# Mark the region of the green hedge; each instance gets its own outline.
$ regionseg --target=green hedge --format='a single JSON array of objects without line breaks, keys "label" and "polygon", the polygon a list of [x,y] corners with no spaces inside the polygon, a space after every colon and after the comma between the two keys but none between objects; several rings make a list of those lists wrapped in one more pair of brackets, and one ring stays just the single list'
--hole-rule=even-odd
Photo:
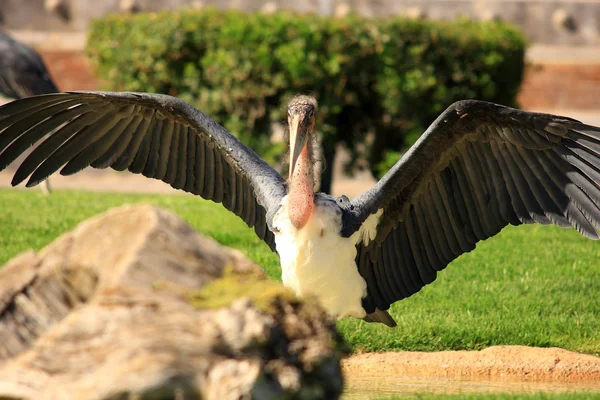
[{"label": "green hedge", "polygon": [[[523,35],[514,27],[500,23],[475,23],[464,20],[452,22],[417,21],[401,18],[376,20],[353,17],[337,19],[289,13],[255,14],[210,9],[130,15],[111,15],[95,21],[90,29],[87,52],[101,77],[109,83],[107,89],[156,92],[174,95],[193,104],[225,126],[271,161],[280,149],[269,142],[271,122],[285,120],[285,100],[299,92],[314,94],[320,103],[318,129],[323,135],[323,145],[327,162],[333,163],[335,144],[344,143],[353,155],[349,170],[367,160],[375,176],[397,159],[395,152],[407,148],[439,113],[456,100],[473,98],[514,105],[523,74],[525,42]],[[325,175],[323,184],[327,190],[330,176]]]}]

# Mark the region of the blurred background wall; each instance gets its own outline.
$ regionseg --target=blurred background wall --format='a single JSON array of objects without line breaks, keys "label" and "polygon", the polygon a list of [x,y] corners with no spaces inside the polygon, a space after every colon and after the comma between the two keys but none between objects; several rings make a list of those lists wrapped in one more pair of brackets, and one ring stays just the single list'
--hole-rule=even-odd
[{"label": "blurred background wall", "polygon": [[110,12],[133,12],[192,7],[198,8],[210,6],[222,8],[236,8],[248,11],[261,11],[270,12],[285,9],[339,16],[355,13],[369,17],[383,17],[391,15],[404,15],[415,18],[427,18],[445,20],[462,16],[477,20],[499,20],[508,21],[520,26],[533,43],[542,44],[595,45],[600,43],[600,1],[593,0],[431,0],[216,0],[11,0],[0,0],[0,22],[8,29],[56,30],[74,32],[84,32],[90,20]]}]

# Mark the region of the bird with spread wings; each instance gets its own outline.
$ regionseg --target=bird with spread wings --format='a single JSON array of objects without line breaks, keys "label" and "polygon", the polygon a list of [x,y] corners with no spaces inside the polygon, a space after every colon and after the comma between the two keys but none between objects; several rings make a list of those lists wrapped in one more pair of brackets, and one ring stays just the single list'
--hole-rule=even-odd
[{"label": "bird with spread wings", "polygon": [[41,141],[16,170],[12,184],[36,185],[58,170],[63,175],[75,174],[88,166],[128,171],[166,182],[171,186],[219,203],[242,219],[281,259],[283,283],[300,295],[315,294],[333,316],[351,316],[395,327],[395,322],[387,311],[392,303],[408,297],[435,280],[437,273],[462,254],[473,250],[477,242],[493,236],[506,226],[535,223],[572,227],[591,240],[600,237],[600,129],[565,117],[523,111],[481,101],[458,101],[442,113],[419,139],[374,187],[353,199],[314,192],[314,155],[310,142],[316,131],[317,100],[308,96],[295,96],[288,105],[288,125],[290,140],[290,171],[286,179],[220,125],[187,103],[170,96],[144,93],[77,92],[36,96],[19,100],[0,107],[0,170],[4,169],[31,146]]}]

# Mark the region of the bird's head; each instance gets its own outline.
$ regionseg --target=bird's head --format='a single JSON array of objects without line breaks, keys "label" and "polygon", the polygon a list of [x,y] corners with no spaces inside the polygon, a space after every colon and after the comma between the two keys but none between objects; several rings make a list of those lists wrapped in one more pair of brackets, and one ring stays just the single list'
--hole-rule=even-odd
[{"label": "bird's head", "polygon": [[288,123],[290,135],[290,163],[289,176],[292,177],[294,171],[299,157],[302,152],[309,144],[309,139],[314,130],[315,124],[315,115],[318,107],[316,99],[310,96],[302,95],[298,95],[291,99],[288,105]]}]

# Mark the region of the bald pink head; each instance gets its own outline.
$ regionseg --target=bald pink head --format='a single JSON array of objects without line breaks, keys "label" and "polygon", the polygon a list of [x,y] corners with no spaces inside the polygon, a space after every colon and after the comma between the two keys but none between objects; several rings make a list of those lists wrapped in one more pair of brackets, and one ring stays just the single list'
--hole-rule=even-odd
[{"label": "bald pink head", "polygon": [[315,115],[317,107],[317,101],[312,97],[300,95],[293,98],[288,105],[288,122],[290,133],[290,163],[288,212],[291,223],[298,229],[303,228],[311,217],[314,206],[314,181],[310,142],[310,137],[313,133],[315,124]]}]

